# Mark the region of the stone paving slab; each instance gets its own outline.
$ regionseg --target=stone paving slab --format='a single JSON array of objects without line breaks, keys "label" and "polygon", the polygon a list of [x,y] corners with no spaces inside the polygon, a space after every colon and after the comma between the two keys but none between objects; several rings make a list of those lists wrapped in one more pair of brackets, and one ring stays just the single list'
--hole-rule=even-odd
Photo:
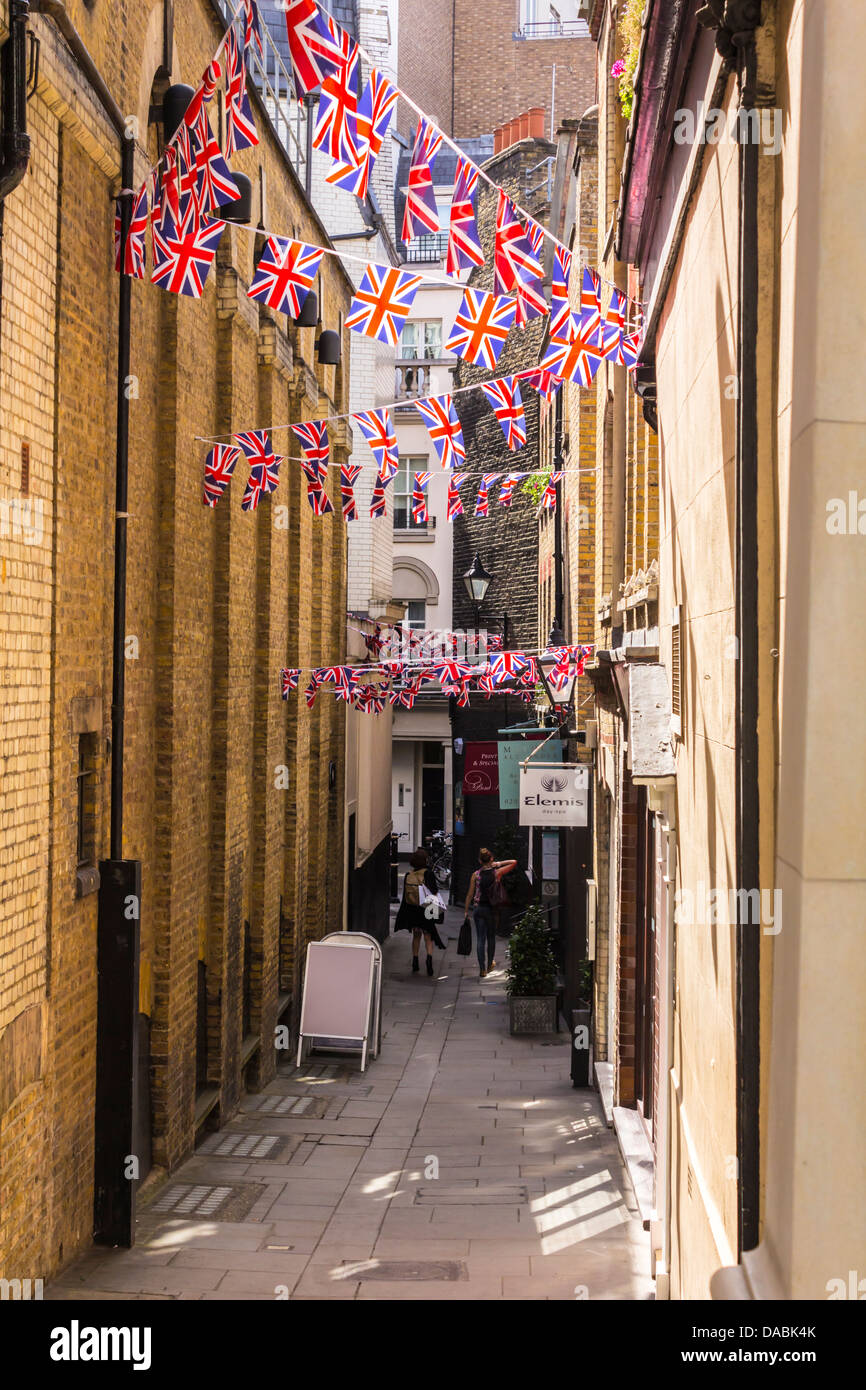
[{"label": "stone paving slab", "polygon": [[[164,1299],[212,1301],[274,1300],[287,1292],[291,1301],[395,1301],[637,1299],[652,1297],[648,1244],[617,1149],[594,1092],[576,1091],[570,1086],[568,1036],[546,1039],[509,1038],[502,969],[481,983],[474,967],[455,955],[459,911],[444,934],[452,938],[433,979],[411,975],[404,939],[384,943],[383,1050],[362,1075],[356,1059],[307,1058],[299,1071],[286,1056],[273,1083],[242,1100],[239,1111],[218,1134],[277,1135],[282,1145],[275,1160],[197,1153],[169,1177],[172,1184],[257,1185],[262,1192],[244,1221],[227,1222],[157,1213],[141,1202],[138,1242],[132,1251],[91,1250],[45,1290],[48,1299]],[[431,1155],[438,1161],[438,1178],[426,1176]]]}]

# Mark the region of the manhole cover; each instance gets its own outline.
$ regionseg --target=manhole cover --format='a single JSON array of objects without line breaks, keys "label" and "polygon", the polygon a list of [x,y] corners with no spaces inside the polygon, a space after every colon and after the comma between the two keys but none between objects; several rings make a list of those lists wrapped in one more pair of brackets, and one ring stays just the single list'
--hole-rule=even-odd
[{"label": "manhole cover", "polygon": [[252,1108],[258,1114],[289,1115],[307,1115],[312,1118],[320,1118],[324,1115],[327,1101],[312,1096],[278,1095],[264,1095],[258,1098],[258,1103]]},{"label": "manhole cover", "polygon": [[438,1182],[431,1182],[424,1186],[416,1189],[414,1205],[425,1206],[468,1205],[518,1205],[528,1202],[528,1192],[525,1184],[481,1184],[477,1186],[462,1188],[439,1188]]},{"label": "manhole cover", "polygon": [[373,1260],[355,1263],[347,1262],[334,1274],[336,1278],[363,1282],[372,1281],[403,1282],[455,1281],[468,1279],[467,1267],[464,1261],[381,1261]]},{"label": "manhole cover", "polygon": [[208,1136],[199,1146],[197,1152],[211,1156],[238,1159],[263,1160],[277,1160],[283,1157],[289,1147],[289,1137],[264,1134],[237,1132],[219,1132]]},{"label": "manhole cover", "polygon": [[207,1185],[173,1184],[166,1189],[150,1207],[151,1212],[170,1216],[236,1222],[244,1219],[258,1200],[267,1190],[265,1186],[257,1184],[229,1185]]}]

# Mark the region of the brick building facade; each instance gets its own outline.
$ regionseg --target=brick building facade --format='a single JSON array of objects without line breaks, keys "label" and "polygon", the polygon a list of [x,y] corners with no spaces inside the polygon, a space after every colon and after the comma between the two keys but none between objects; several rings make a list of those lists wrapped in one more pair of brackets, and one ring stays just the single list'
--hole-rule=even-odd
[{"label": "brick building facade", "polygon": [[[347,409],[347,371],[316,362],[314,329],[301,330],[248,298],[254,239],[228,226],[200,303],[168,294],[144,281],[132,285],[126,656],[124,856],[142,863],[139,1042],[143,1052],[138,1121],[142,1177],[151,1161],[170,1170],[191,1150],[198,1126],[230,1117],[244,1088],[274,1075],[274,1025],[298,995],[305,942],[341,924],[343,807],[344,717],[339,706],[279,700],[278,668],[338,656],[345,644],[345,535],[338,517],[313,520],[296,462],[284,462],[279,489],[252,514],[240,511],[244,466],[214,512],[201,501],[206,436]],[[27,108],[32,150],[25,180],[2,204],[0,335],[0,486],[7,513],[28,520],[0,536],[3,712],[0,797],[0,1267],[10,1276],[47,1277],[89,1241],[93,1227],[97,1010],[96,933],[99,894],[77,870],[107,857],[111,725],[117,277],[113,270],[112,199],[119,186],[121,137],[52,21],[33,15],[42,50],[37,89]],[[179,9],[143,1],[118,10],[71,1],[68,13],[120,110],[138,119],[134,177],[139,185],[158,152],[153,114],[169,81],[196,83],[223,34],[222,20],[206,0]],[[321,244],[326,235],[257,98],[252,97],[261,143],[233,161],[253,182],[253,219]],[[322,328],[339,328],[352,288],[336,260],[325,258],[318,287]],[[332,431],[332,459],[347,457],[349,434]],[[276,428],[275,451],[292,452],[285,429]]]}]

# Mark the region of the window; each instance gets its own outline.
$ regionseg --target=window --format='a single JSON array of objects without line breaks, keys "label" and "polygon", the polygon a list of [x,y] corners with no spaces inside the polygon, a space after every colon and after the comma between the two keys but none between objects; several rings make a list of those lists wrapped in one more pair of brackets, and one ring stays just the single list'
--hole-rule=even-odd
[{"label": "window", "polygon": [[436,360],[442,356],[442,320],[416,320],[407,322],[404,326],[400,341],[400,355],[403,360]]},{"label": "window", "polygon": [[682,668],[681,645],[681,606],[677,604],[672,613],[671,644],[671,729],[676,734],[682,737]]},{"label": "window", "polygon": [[426,456],[401,456],[399,460],[399,469],[394,479],[394,530],[418,530],[425,533],[427,528],[425,523],[415,523],[412,519],[412,495],[414,487],[414,473],[427,471],[428,460]]},{"label": "window", "polygon": [[412,630],[426,630],[426,600],[408,600],[407,605],[405,621]]}]

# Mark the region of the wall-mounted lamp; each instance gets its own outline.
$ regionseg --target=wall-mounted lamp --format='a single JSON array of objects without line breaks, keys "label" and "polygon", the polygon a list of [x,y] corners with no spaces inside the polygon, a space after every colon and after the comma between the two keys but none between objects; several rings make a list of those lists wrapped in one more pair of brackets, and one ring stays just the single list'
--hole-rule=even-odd
[{"label": "wall-mounted lamp", "polygon": [[315,291],[310,290],[307,295],[301,307],[300,312],[295,320],[297,328],[315,328],[318,323],[318,300]]},{"label": "wall-mounted lamp", "polygon": [[341,344],[339,334],[333,330],[324,330],[320,335],[317,346],[318,359],[321,364],[338,366],[341,361]]}]

